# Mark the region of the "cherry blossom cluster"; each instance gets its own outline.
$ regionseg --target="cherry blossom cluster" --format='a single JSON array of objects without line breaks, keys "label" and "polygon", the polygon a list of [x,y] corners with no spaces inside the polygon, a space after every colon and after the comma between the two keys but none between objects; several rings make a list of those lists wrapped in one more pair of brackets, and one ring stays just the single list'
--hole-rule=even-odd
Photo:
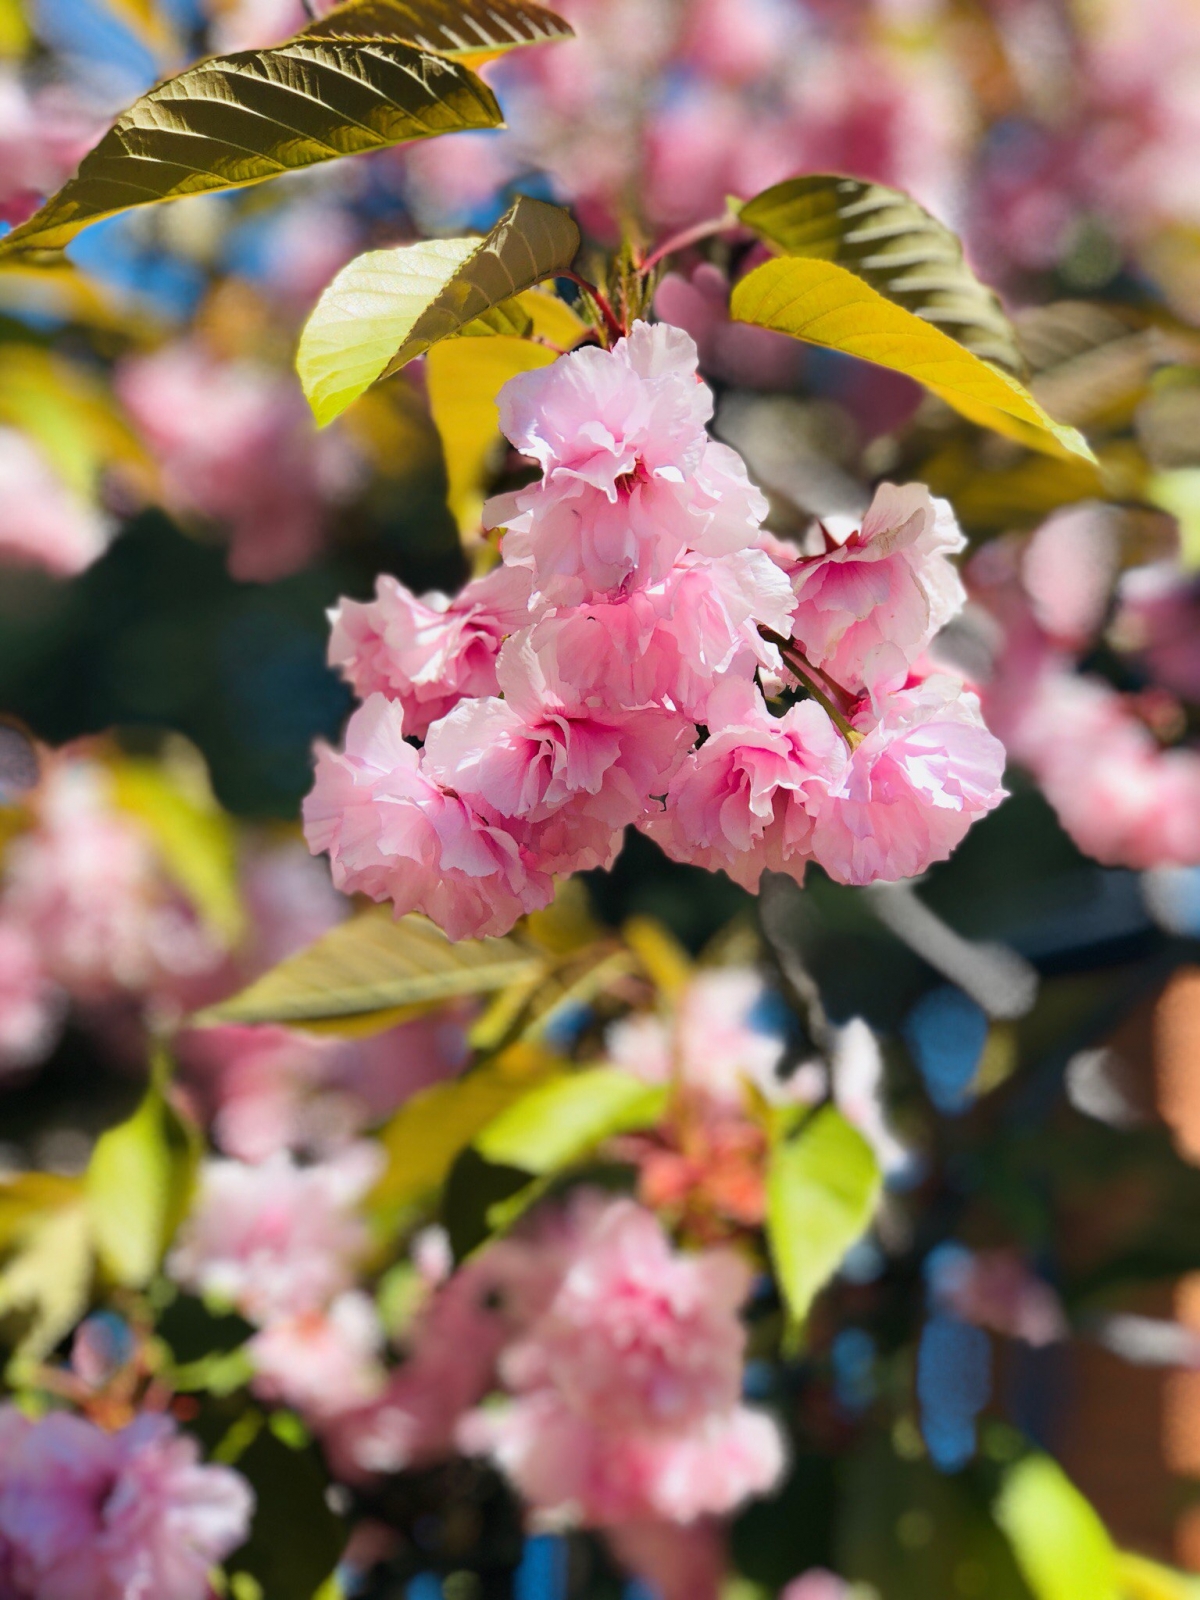
[{"label": "cherry blossom cluster", "polygon": [[[994,659],[981,687],[987,716],[1015,759],[1032,773],[1079,849],[1105,863],[1139,868],[1200,863],[1200,751],[1186,741],[1188,703],[1200,700],[1200,661],[1196,647],[1200,600],[1195,582],[1171,555],[1121,572],[1120,511],[1086,501],[1054,514],[1027,541],[1016,537],[986,545],[972,561],[969,574],[973,600],[985,622]],[[1100,651],[1130,686],[1118,689],[1111,677],[1076,670],[1081,660]]]},{"label": "cherry blossom cluster", "polygon": [[211,1570],[247,1538],[254,1495],[243,1477],[227,1467],[201,1464],[195,1440],[178,1433],[171,1417],[146,1410],[112,1432],[83,1416],[57,1409],[34,1421],[10,1404],[0,1408],[0,1586],[7,1600],[47,1600],[51,1596],[77,1596],[92,1600],[143,1600],[169,1595],[174,1600],[208,1600]]},{"label": "cherry blossom cluster", "polygon": [[977,699],[948,675],[925,675],[920,656],[965,598],[950,557],[963,543],[948,507],[919,486],[882,485],[860,524],[823,524],[803,551],[763,532],[766,504],[735,452],[707,436],[712,394],[698,378],[693,340],[672,325],[639,323],[610,350],[588,347],[507,383],[498,400],[504,434],[543,471],[531,486],[488,502],[485,525],[502,531],[501,565],[454,597],[417,598],[385,576],[372,603],[343,602],[334,615],[330,657],[365,702],[348,723],[344,750],[319,749],[315,787],[303,807],[310,848],[329,853],[337,887],[427,913],[454,938],[507,931],[521,913],[549,903],[555,875],[612,864],[629,824],[648,832],[675,859],[722,870],[751,890],[766,868],[801,878],[813,858],[842,883],[911,876],[949,853],[977,818],[1000,802],[1003,750],[982,723]]}]

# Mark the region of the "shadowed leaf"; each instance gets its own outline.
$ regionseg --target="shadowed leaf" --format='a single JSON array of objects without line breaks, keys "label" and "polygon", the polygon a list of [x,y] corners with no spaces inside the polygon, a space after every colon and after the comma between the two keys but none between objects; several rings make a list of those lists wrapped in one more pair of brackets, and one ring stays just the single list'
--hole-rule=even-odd
[{"label": "shadowed leaf", "polygon": [[89,222],[135,207],[195,194],[255,184],[285,172],[410,140],[454,131],[500,126],[503,118],[491,90],[463,66],[399,42],[308,39],[301,36],[275,48],[211,57],[156,87],[123,113],[81,164],[79,172],[33,216],[0,240],[0,258],[31,249],[60,249]]},{"label": "shadowed leaf", "polygon": [[346,0],[302,30],[306,37],[337,38],[384,38],[401,40],[426,51],[474,66],[514,48],[572,38],[573,30],[561,17],[539,6],[512,0]]},{"label": "shadowed leaf", "polygon": [[731,317],[866,360],[910,376],[967,418],[1041,451],[1095,460],[1089,445],[1075,429],[1053,421],[1018,380],[972,353],[950,335],[885,296],[845,267],[823,260],[785,256],[754,269],[733,288]]},{"label": "shadowed leaf", "polygon": [[376,380],[393,374],[438,341],[461,332],[525,290],[568,269],[579,248],[579,231],[567,211],[521,196],[484,239],[433,240],[389,250],[367,252],[346,266],[323,293],[301,336],[296,365],[306,395],[320,426],[329,423]]},{"label": "shadowed leaf", "polygon": [[360,1022],[369,1014],[399,1007],[426,1005],[464,995],[495,991],[540,968],[541,959],[512,940],[495,938],[451,943],[435,925],[415,913],[395,922],[387,909],[369,911],[329,931],[308,948],[278,965],[236,996],[197,1015],[196,1024],[276,1022],[301,1026],[343,1019]]},{"label": "shadowed leaf", "polygon": [[963,259],[962,245],[954,233],[901,191],[839,175],[812,175],[788,180],[766,190],[739,208],[740,220],[785,255],[825,260],[845,267],[891,301],[945,331],[967,349],[1018,377],[1023,373],[1023,362],[1015,333],[995,294],[978,280]]}]

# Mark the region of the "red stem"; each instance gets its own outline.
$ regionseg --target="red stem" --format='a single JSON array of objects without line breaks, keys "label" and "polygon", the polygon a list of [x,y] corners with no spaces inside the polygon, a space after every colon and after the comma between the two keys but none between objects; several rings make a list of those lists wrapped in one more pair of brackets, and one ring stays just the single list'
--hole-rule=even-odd
[{"label": "red stem", "polygon": [[669,254],[688,247],[718,233],[740,225],[737,218],[728,211],[720,217],[696,224],[673,235],[657,247],[641,265],[640,271],[644,274],[648,273]]},{"label": "red stem", "polygon": [[586,279],[572,271],[567,271],[559,275],[575,283],[591,296],[604,318],[610,336],[615,339],[624,338],[626,331],[617,318],[607,298],[598,287]]}]

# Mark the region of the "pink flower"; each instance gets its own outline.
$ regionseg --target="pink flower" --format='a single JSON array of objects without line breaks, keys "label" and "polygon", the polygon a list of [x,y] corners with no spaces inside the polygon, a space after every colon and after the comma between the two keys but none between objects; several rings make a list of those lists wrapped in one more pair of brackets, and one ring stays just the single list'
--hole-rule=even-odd
[{"label": "pink flower", "polygon": [[1109,638],[1117,647],[1136,656],[1158,684],[1190,701],[1200,701],[1200,591],[1193,575],[1184,575],[1175,563],[1164,561],[1126,571],[1117,586],[1117,612]]},{"label": "pink flower", "polygon": [[683,1526],[668,1521],[623,1522],[606,1531],[606,1540],[621,1565],[641,1578],[661,1600],[718,1600],[727,1565],[722,1530],[714,1521],[702,1521]]},{"label": "pink flower", "polygon": [[675,271],[665,275],[657,288],[654,301],[656,314],[664,321],[684,329],[696,342],[702,369],[711,378],[718,378],[737,386],[765,390],[789,390],[795,387],[805,362],[804,348],[788,336],[729,319],[730,280],[717,267],[706,262],[697,267],[689,278]]},{"label": "pink flower", "polygon": [[362,1291],[352,1290],[340,1294],[326,1310],[313,1310],[271,1322],[248,1343],[247,1352],[255,1367],[254,1392],[263,1398],[293,1407],[309,1420],[316,1423],[372,1402],[382,1390],[387,1379],[379,1360],[384,1335],[373,1300]]},{"label": "pink flower", "polygon": [[630,710],[612,709],[581,696],[565,679],[552,636],[539,643],[537,629],[510,640],[500,655],[497,678],[506,698],[466,701],[430,729],[423,765],[436,781],[466,799],[482,816],[518,826],[543,871],[562,872],[609,865],[620,845],[620,830],[650,810],[652,795],[661,794],[695,732],[691,723],[651,705]]},{"label": "pink flower", "polygon": [[33,939],[21,924],[13,920],[0,920],[0,1073],[33,1065],[44,1058],[56,1041],[63,1008],[61,993],[46,974]]},{"label": "pink flower", "polygon": [[868,706],[854,721],[863,736],[822,805],[813,828],[812,853],[835,881],[858,884],[911,877],[949,855],[975,821],[1003,800],[1004,749],[983,724],[977,697],[963,691],[957,680],[935,675],[917,687],[888,694],[878,718]]},{"label": "pink flower", "polygon": [[90,112],[65,83],[50,84],[31,93],[8,60],[0,71],[0,220],[15,226],[28,218],[48,194],[61,187],[102,132],[108,117]]},{"label": "pink flower", "polygon": [[502,430],[516,447],[536,459],[544,477],[529,488],[489,502],[484,518],[486,527],[505,526],[504,557],[508,564],[529,568],[535,591],[554,604],[572,604],[660,581],[687,549],[718,556],[751,545],[767,507],[734,451],[709,439],[704,426],[713,409],[710,390],[698,380],[696,346],[684,332],[666,325],[638,324],[609,351],[585,347],[540,370],[512,378],[498,396]]},{"label": "pink flower", "polygon": [[1036,620],[1045,633],[1069,648],[1082,649],[1093,640],[1104,620],[1118,559],[1119,512],[1097,503],[1081,503],[1056,512],[1036,529],[1026,546],[1021,564],[1021,578]]},{"label": "pink flower", "polygon": [[814,1568],[792,1581],[781,1594],[780,1600],[853,1600],[854,1591],[843,1579],[824,1569]]},{"label": "pink flower", "polygon": [[366,1227],[355,1208],[378,1176],[383,1154],[377,1145],[363,1142],[349,1147],[330,1160],[301,1168],[287,1155],[278,1155],[258,1165],[219,1159],[206,1162],[196,1202],[168,1262],[169,1273],[184,1287],[237,1309],[250,1320],[263,1323],[320,1309],[353,1284],[355,1268],[367,1245]]},{"label": "pink flower", "polygon": [[364,893],[377,900],[392,899],[398,916],[414,909],[423,911],[454,939],[506,932],[521,913],[547,905],[553,894],[553,882],[506,831],[490,824],[457,795],[446,792],[426,772],[415,749],[405,741],[402,707],[375,693],[351,718],[347,726],[344,753],[319,747],[315,786],[303,804],[306,837],[313,852],[328,851],[335,884],[346,893]]},{"label": "pink flower", "polygon": [[799,558],[790,569],[797,602],[791,632],[809,660],[849,691],[872,687],[884,662],[893,663],[897,651],[906,666],[913,663],[938,630],[962,608],[966,595],[950,556],[966,544],[946,501],[934,501],[922,484],[896,485],[880,484],[859,528],[844,527],[845,518],[830,519],[824,554]]},{"label": "pink flower", "polygon": [[117,808],[107,773],[98,761],[65,755],[50,764],[34,800],[36,827],[14,840],[6,853],[5,911],[35,943],[45,970],[75,998],[98,1001],[118,993],[170,988],[185,979],[214,970],[227,954],[168,878],[151,835],[139,822]]},{"label": "pink flower", "polygon": [[0,1416],[0,1435],[6,1444],[0,1464],[0,1534],[8,1541],[15,1600],[192,1600],[206,1600],[209,1572],[246,1539],[254,1497],[242,1476],[226,1467],[200,1465],[195,1441],[177,1434],[173,1421],[163,1415],[142,1415],[117,1433],[105,1433],[84,1419],[56,1411],[33,1423],[7,1409]]},{"label": "pink flower", "polygon": [[0,563],[39,566],[57,576],[71,576],[83,570],[105,552],[113,532],[112,519],[78,496],[57,474],[40,449],[25,433],[0,425]]},{"label": "pink flower", "polygon": [[728,1511],[749,1494],[770,1487],[783,1465],[780,1439],[771,1421],[739,1404],[744,1333],[737,1312],[749,1286],[749,1270],[732,1252],[712,1251],[687,1256],[675,1253],[655,1217],[629,1200],[615,1200],[594,1214],[545,1310],[501,1356],[500,1375],[515,1397],[507,1408],[478,1411],[464,1419],[459,1438],[473,1452],[490,1454],[542,1520],[606,1524],[648,1518],[689,1522],[702,1515]]},{"label": "pink flower", "polygon": [[1069,1329],[1059,1298],[1047,1282],[1032,1271],[1016,1250],[1004,1248],[975,1252],[954,1246],[935,1258],[931,1288],[938,1304],[960,1318],[1039,1348],[1068,1338]]},{"label": "pink flower", "polygon": [[497,693],[495,660],[505,636],[528,623],[529,577],[522,570],[501,566],[482,578],[471,580],[453,600],[435,592],[420,600],[389,574],[378,577],[375,601],[363,603],[345,600],[331,613],[330,664],[339,669],[361,699],[378,691],[403,704],[407,732],[422,738],[431,722],[448,713],[462,696],[483,696]]},{"label": "pink flower", "polygon": [[752,682],[730,678],[712,693],[707,714],[710,738],[689,757],[670,784],[662,814],[641,825],[674,859],[725,871],[745,888],[756,890],[763,870],[787,871],[801,881],[810,851],[814,820],[830,788],[839,784],[846,757],[845,745],[824,710],[813,701],[803,701],[778,718],[772,716]]}]

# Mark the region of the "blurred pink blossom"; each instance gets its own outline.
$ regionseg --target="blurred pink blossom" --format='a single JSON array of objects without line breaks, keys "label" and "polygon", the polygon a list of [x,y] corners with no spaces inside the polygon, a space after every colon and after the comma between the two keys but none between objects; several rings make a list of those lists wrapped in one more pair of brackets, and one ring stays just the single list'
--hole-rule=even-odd
[{"label": "blurred pink blossom", "polygon": [[55,1042],[63,1011],[63,993],[49,978],[42,963],[35,941],[19,922],[0,918],[0,1074],[32,1065],[43,1059]]},{"label": "blurred pink blossom", "polygon": [[114,530],[111,518],[83,499],[59,477],[40,449],[25,433],[0,425],[0,564],[37,565],[57,576],[73,576],[87,567],[105,552]]},{"label": "blurred pink blossom", "polygon": [[59,1411],[33,1421],[6,1407],[0,1413],[0,1576],[6,1553],[11,1600],[170,1600],[207,1600],[209,1571],[242,1543],[248,1533],[254,1495],[243,1478],[228,1467],[201,1465],[194,1440],[178,1434],[170,1418],[146,1413],[115,1433],[105,1433],[85,1419]]},{"label": "blurred pink blossom", "polygon": [[89,110],[65,84],[49,84],[34,90],[26,84],[8,61],[0,69],[0,221],[15,225],[27,219],[47,195],[61,186],[104,130],[108,118]]},{"label": "blurred pink blossom", "polygon": [[328,509],[355,488],[358,464],[344,435],[335,430],[318,433],[295,377],[250,358],[220,360],[195,340],[184,339],[150,354],[128,358],[117,373],[117,392],[160,464],[165,504],[173,513],[225,525],[230,537],[229,570],[236,579],[267,582],[302,568],[320,549]]},{"label": "blurred pink blossom", "polygon": [[379,1359],[385,1337],[371,1296],[359,1290],[349,1290],[337,1296],[326,1309],[308,1311],[271,1321],[249,1341],[246,1349],[255,1371],[252,1388],[259,1397],[292,1407],[314,1425],[343,1412],[369,1404],[382,1392],[387,1377]]},{"label": "blurred pink blossom", "polygon": [[319,1310],[353,1285],[356,1268],[368,1242],[366,1227],[356,1208],[378,1176],[383,1158],[378,1144],[362,1142],[347,1147],[328,1160],[303,1167],[283,1153],[256,1165],[225,1159],[209,1159],[202,1172],[198,1195],[168,1261],[168,1271],[183,1287],[237,1309],[250,1320],[262,1324]]}]

